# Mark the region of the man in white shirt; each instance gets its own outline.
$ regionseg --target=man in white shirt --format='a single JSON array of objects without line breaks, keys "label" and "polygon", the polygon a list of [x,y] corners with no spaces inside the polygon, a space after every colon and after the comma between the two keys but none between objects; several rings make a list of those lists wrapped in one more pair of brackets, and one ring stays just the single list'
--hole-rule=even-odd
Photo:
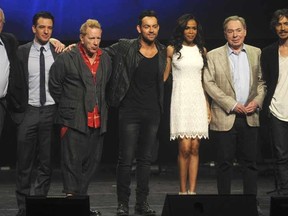
[{"label": "man in white shirt", "polygon": [[23,104],[25,100],[26,96],[25,97],[23,86],[24,88],[23,81],[24,77],[22,73],[18,73],[18,68],[16,52],[18,46],[18,42],[14,35],[10,33],[6,33],[2,32],[5,21],[5,16],[3,11],[0,7],[0,137],[3,128],[7,109],[14,110],[12,111],[19,112],[23,110]]}]

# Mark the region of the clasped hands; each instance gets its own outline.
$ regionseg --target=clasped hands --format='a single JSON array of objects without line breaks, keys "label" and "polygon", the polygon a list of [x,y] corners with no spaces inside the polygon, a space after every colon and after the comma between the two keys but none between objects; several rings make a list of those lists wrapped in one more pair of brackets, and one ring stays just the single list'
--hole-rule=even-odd
[{"label": "clasped hands", "polygon": [[247,104],[248,105],[242,105],[244,104],[237,103],[234,109],[232,110],[236,113],[240,114],[247,115],[251,114],[255,112],[259,106],[258,105],[255,101],[252,101]]}]

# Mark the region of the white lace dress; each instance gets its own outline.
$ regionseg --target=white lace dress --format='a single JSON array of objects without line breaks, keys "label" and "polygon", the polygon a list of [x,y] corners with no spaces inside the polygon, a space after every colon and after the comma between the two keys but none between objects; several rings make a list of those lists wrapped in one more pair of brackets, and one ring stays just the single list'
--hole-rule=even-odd
[{"label": "white lace dress", "polygon": [[190,47],[182,45],[184,47],[180,50],[181,54],[181,58],[177,59],[179,55],[175,54],[173,55],[172,64],[173,86],[172,91],[171,102],[170,125],[170,141],[179,138],[208,138],[208,118],[206,101],[202,84],[202,74],[201,70],[203,66],[203,61],[201,55],[197,46]]}]

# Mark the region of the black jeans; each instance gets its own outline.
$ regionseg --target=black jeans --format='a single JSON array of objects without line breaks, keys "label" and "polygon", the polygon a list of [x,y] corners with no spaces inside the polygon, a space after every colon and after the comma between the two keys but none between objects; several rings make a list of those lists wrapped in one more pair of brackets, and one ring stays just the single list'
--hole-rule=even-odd
[{"label": "black jeans", "polygon": [[277,118],[271,114],[270,117],[270,123],[271,129],[272,141],[275,151],[276,164],[277,174],[277,181],[279,189],[287,191],[288,189],[288,122],[282,121]]},{"label": "black jeans", "polygon": [[137,111],[129,112],[125,110],[119,110],[119,155],[117,169],[117,194],[119,203],[128,203],[131,191],[130,187],[131,181],[131,169],[134,158],[136,157],[136,202],[139,203],[146,201],[149,191],[150,168],[152,159],[152,153],[153,147],[156,143],[160,119],[160,112],[153,112]]},{"label": "black jeans", "polygon": [[213,131],[213,135],[215,136],[215,140],[217,149],[217,185],[219,194],[231,194],[231,185],[233,165],[234,159],[237,158],[242,170],[243,184],[243,194],[257,194],[257,175],[258,171],[256,163],[257,153],[257,147],[258,127],[251,127],[247,125],[246,118],[236,118],[235,122],[231,130],[227,131]]}]

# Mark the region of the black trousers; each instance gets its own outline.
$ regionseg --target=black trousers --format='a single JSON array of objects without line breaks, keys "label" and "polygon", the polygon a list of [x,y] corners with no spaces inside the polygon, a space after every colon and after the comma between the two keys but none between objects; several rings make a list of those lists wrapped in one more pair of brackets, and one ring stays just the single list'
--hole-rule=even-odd
[{"label": "black trousers", "polygon": [[233,167],[233,163],[236,157],[241,167],[243,182],[243,194],[257,194],[257,174],[258,172],[256,163],[257,155],[257,147],[258,131],[258,127],[251,127],[247,124],[246,119],[247,118],[237,117],[233,126],[231,130],[227,131],[213,131],[211,135],[215,137],[215,143],[217,150],[217,186],[219,194],[231,194],[231,183]]},{"label": "black trousers", "polygon": [[1,138],[2,129],[3,131],[4,124],[6,113],[6,102],[5,98],[0,98],[0,136]]},{"label": "black trousers", "polygon": [[53,122],[56,109],[56,105],[50,105],[52,106],[36,107],[28,106],[23,120],[17,129],[17,165],[16,192],[16,196],[19,209],[25,209],[25,196],[30,194],[32,172],[35,165],[36,168],[36,179],[34,187],[34,191],[35,195],[47,195],[50,187],[51,175],[52,171],[51,166],[51,139],[53,135]]},{"label": "black trousers", "polygon": [[136,202],[139,203],[146,201],[149,191],[150,168],[152,159],[152,154],[153,148],[156,144],[157,136],[160,120],[160,111],[152,113],[143,111],[138,111],[130,112],[126,110],[120,110],[119,115],[119,153],[117,169],[117,192],[118,202],[128,204],[131,191],[130,187],[131,181],[131,171],[134,158],[136,158],[136,180],[137,184],[136,189]]},{"label": "black trousers", "polygon": [[80,195],[86,195],[88,188],[90,182],[100,162],[102,153],[103,143],[103,135],[100,135],[100,129],[90,128],[89,133],[85,134],[71,128],[68,128],[65,134],[61,139],[61,167],[63,178],[63,185],[64,187],[63,192],[67,194]]},{"label": "black trousers", "polygon": [[270,126],[272,138],[272,142],[275,150],[276,166],[277,172],[278,188],[280,191],[283,190],[283,193],[288,194],[288,122],[282,121],[277,118],[271,114],[270,117]]}]

